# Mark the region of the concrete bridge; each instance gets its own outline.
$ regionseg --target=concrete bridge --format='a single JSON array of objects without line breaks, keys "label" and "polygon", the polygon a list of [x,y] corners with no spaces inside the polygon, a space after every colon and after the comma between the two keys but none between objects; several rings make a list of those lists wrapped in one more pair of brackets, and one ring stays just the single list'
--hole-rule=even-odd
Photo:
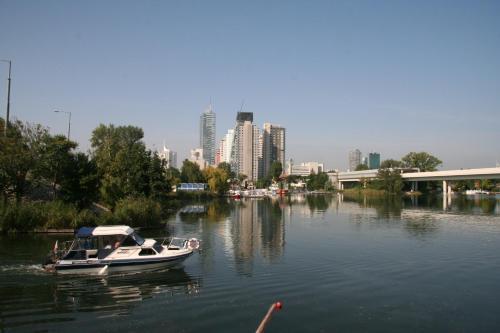
[{"label": "concrete bridge", "polygon": [[[443,181],[443,193],[451,193],[451,186],[450,182],[456,180],[468,180],[491,179],[500,179],[500,167],[496,167],[494,168],[485,168],[469,169],[451,170],[427,172],[421,172],[417,169],[412,168],[406,169],[400,169],[403,180],[412,182],[412,189],[417,190],[419,181]],[[374,170],[369,170],[345,172],[329,172],[328,175],[333,184],[336,184],[337,188],[343,190],[345,182],[359,182],[366,180],[377,178],[378,169],[372,169]]]}]

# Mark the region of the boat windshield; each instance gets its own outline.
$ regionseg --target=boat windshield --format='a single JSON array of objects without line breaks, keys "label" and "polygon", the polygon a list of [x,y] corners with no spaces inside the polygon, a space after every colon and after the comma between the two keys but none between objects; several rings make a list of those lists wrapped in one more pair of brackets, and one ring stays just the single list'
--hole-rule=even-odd
[{"label": "boat windshield", "polygon": [[75,242],[73,243],[72,250],[82,250],[97,249],[98,247],[98,243],[97,238],[93,237],[81,237],[77,238]]},{"label": "boat windshield", "polygon": [[136,242],[138,245],[142,245],[143,244],[145,240],[140,236],[136,233],[132,233],[131,236]]}]

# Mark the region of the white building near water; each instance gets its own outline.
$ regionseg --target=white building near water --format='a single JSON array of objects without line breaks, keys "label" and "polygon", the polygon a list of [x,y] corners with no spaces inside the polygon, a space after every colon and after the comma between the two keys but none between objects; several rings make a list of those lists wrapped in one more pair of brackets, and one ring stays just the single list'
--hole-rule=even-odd
[{"label": "white building near water", "polygon": [[294,165],[292,159],[289,160],[289,161],[287,173],[290,175],[301,176],[308,176],[313,173],[316,174],[321,173],[319,172],[324,172],[324,165],[323,163],[315,162],[308,162],[302,163],[298,165]]},{"label": "white building near water", "polygon": [[221,155],[221,162],[231,163],[231,156],[233,147],[234,139],[235,132],[234,129],[229,129],[228,132],[221,141],[220,147]]},{"label": "white building near water", "polygon": [[253,123],[253,113],[249,112],[238,112],[237,119],[237,123],[234,130],[234,136],[233,145],[231,151],[230,158],[232,169],[236,174],[242,174],[246,175],[248,180],[253,181],[258,180],[260,162],[259,157],[261,156],[259,143],[260,131]]},{"label": "white building near water", "polygon": [[158,152],[158,154],[159,158],[165,161],[165,168],[174,167],[172,168],[177,168],[177,153],[167,148],[164,143],[162,150]]},{"label": "white building near water", "polygon": [[197,149],[192,149],[190,153],[191,153],[190,161],[197,164],[200,168],[201,170],[205,169],[208,165],[207,161],[203,158],[203,149],[201,148],[195,148]]}]

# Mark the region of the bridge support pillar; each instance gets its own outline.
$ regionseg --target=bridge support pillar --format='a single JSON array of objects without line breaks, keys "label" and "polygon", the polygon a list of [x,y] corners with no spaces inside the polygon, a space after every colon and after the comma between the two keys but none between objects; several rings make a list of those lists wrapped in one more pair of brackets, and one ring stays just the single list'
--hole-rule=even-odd
[{"label": "bridge support pillar", "polygon": [[451,184],[451,182],[446,180],[443,180],[443,195],[451,195],[452,191]]},{"label": "bridge support pillar", "polygon": [[412,184],[412,191],[418,191],[418,183],[417,181],[413,181]]}]

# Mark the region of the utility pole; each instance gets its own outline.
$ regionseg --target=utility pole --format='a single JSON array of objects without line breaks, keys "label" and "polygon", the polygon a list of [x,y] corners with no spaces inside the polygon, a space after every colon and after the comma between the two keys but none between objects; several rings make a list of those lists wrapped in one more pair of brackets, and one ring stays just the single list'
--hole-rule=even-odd
[{"label": "utility pole", "polygon": [[4,133],[6,137],[7,135],[7,130],[9,125],[10,107],[10,100],[11,80],[11,65],[12,61],[10,60],[0,60],[0,61],[9,63],[8,83],[7,103],[6,117],[5,122],[5,131]]},{"label": "utility pole", "polygon": [[69,141],[70,139],[71,120],[71,112],[64,111],[58,110],[54,110],[54,112],[59,113],[64,113],[68,115],[69,115],[68,124],[67,140]]}]

